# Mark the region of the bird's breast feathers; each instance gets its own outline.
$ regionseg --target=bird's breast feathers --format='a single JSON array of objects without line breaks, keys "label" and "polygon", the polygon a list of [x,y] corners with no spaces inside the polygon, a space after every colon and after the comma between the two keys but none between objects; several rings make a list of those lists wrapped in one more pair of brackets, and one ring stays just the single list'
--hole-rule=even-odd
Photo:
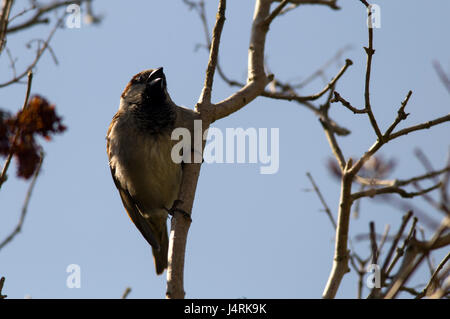
[{"label": "bird's breast feathers", "polygon": [[127,113],[116,117],[108,133],[108,153],[110,160],[110,165],[114,172],[114,176],[121,186],[125,188],[129,191],[130,195],[138,201],[142,209],[148,212],[157,209],[165,208],[169,209],[178,195],[181,179],[181,165],[173,162],[171,155],[173,142],[170,137],[170,133],[166,133],[157,135],[143,134],[132,125],[133,121]]}]

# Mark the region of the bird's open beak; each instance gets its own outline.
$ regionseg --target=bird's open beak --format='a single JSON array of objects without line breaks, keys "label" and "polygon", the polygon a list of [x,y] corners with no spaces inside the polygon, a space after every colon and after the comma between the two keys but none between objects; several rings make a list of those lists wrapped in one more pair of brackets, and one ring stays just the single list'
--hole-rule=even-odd
[{"label": "bird's open beak", "polygon": [[148,84],[149,83],[157,79],[165,79],[165,76],[163,72],[163,67],[161,67],[156,69],[149,75],[149,76],[147,80]]},{"label": "bird's open beak", "polygon": [[154,89],[158,88],[163,91],[165,90],[166,84],[166,80],[165,76],[163,72],[163,68],[161,67],[159,68],[154,70],[149,76],[147,80],[147,82],[149,86],[154,88]]}]

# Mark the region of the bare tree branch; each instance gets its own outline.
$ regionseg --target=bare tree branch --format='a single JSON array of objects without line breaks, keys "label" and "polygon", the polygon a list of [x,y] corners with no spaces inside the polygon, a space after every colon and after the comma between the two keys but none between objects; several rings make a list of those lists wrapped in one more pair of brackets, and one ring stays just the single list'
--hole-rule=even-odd
[{"label": "bare tree branch", "polygon": [[400,130],[395,133],[394,133],[389,136],[389,140],[392,140],[404,135],[406,135],[412,132],[425,129],[428,129],[439,124],[450,121],[450,114],[447,115],[421,124],[420,124],[413,126]]},{"label": "bare tree branch", "polygon": [[[215,104],[211,103],[211,94],[214,72],[217,67],[218,50],[220,42],[220,37],[225,17],[225,0],[220,0],[218,12],[211,43],[209,59],[204,88],[195,109],[203,123],[202,131],[206,130],[212,122],[227,116],[237,111],[249,103],[258,96],[262,94],[266,85],[273,79],[273,75],[266,76],[264,65],[264,54],[266,37],[270,24],[283,7],[283,2],[271,15],[270,10],[271,0],[256,0],[249,47],[247,84],[225,99]],[[183,274],[186,240],[191,220],[187,217],[191,212],[201,165],[200,163],[192,163],[186,165],[183,171],[183,177],[178,201],[174,204],[169,245],[169,265],[167,275],[167,298],[184,298]],[[183,1],[191,6],[199,4],[192,1],[187,0]]]},{"label": "bare tree branch", "polygon": [[383,137],[383,140],[386,136],[388,138],[396,127],[402,120],[406,120],[406,119],[409,114],[404,111],[412,94],[412,91],[409,91],[405,99],[402,103],[400,108],[399,108],[397,117],[396,118],[389,128],[388,128]]},{"label": "bare tree branch", "polygon": [[13,2],[13,0],[3,0],[2,2],[2,6],[0,14],[0,53],[1,53],[4,47],[6,39],[6,32],[8,25],[10,13]]},{"label": "bare tree branch", "polygon": [[412,198],[418,196],[420,196],[437,189],[441,187],[441,183],[437,184],[425,189],[418,192],[408,192],[396,186],[392,186],[381,188],[377,188],[371,189],[364,191],[351,194],[352,200],[355,200],[364,197],[373,197],[377,195],[383,194],[394,193],[398,194],[402,197],[407,198]]},{"label": "bare tree branch", "polygon": [[[343,277],[348,270],[349,259],[354,268],[358,269],[354,260],[347,247],[349,243],[348,236],[351,207],[354,201],[363,197],[394,193],[406,197],[420,196],[438,188],[444,189],[444,182],[437,182],[431,187],[413,192],[406,191],[403,187],[422,180],[435,179],[441,174],[447,175],[449,167],[438,171],[430,171],[422,175],[403,180],[383,180],[384,176],[364,177],[358,175],[366,162],[380,150],[383,145],[396,138],[412,132],[450,121],[450,115],[394,132],[400,122],[407,119],[406,107],[412,95],[410,90],[398,109],[396,118],[383,134],[378,124],[372,109],[370,90],[373,59],[375,51],[373,47],[373,29],[371,23],[372,12],[370,4],[365,0],[359,0],[366,8],[369,22],[368,31],[368,45],[365,49],[367,57],[364,85],[364,97],[365,105],[363,109],[355,107],[334,90],[338,81],[352,63],[349,59],[338,73],[320,92],[306,96],[300,96],[295,91],[295,86],[281,82],[272,75],[266,75],[264,64],[264,46],[270,23],[278,16],[302,4],[323,4],[332,7],[336,6],[336,1],[326,1],[280,0],[276,1],[260,0],[256,2],[249,48],[247,84],[232,80],[225,75],[218,62],[218,49],[223,22],[219,3],[219,10],[211,41],[203,1],[184,0],[185,3],[198,11],[207,38],[205,47],[209,48],[210,54],[203,91],[196,106],[197,111],[203,121],[203,130],[207,129],[211,123],[240,109],[259,95],[270,98],[297,102],[305,106],[319,116],[331,148],[338,162],[341,172],[341,194],[337,222],[335,222],[325,201],[309,173],[308,176],[325,209],[336,228],[336,242],[333,266],[323,294],[323,298],[331,298],[335,296]],[[375,142],[355,163],[351,158],[347,160],[338,143],[336,135],[346,135],[349,131],[340,131],[340,127],[327,116],[331,102],[339,102],[356,114],[366,114],[377,137]],[[189,164],[186,175],[195,180],[181,185],[179,208],[190,213],[201,164]],[[220,77],[231,86],[239,87],[239,90],[217,104],[211,103],[211,95],[214,72],[216,68]],[[400,257],[398,253],[391,264],[392,257],[412,212],[405,219],[383,265],[384,281]],[[420,243],[413,236],[417,220],[416,218],[405,243],[414,244],[414,249],[407,252],[407,261],[413,262],[416,255],[422,251]],[[370,230],[373,261],[376,262],[387,237],[388,228],[379,246],[376,241],[375,226],[372,222]],[[172,220],[172,231],[177,222],[184,227],[186,234],[191,220],[177,218],[175,214]],[[328,93],[328,97],[325,103],[318,108],[311,103]],[[362,185],[362,190],[352,194],[352,185],[355,180]],[[413,288],[406,287],[402,284],[397,291],[402,290],[417,294]],[[435,239],[434,244],[448,242],[445,235]],[[271,2],[280,2],[274,10],[270,11]],[[271,81],[273,90],[264,88]],[[170,234],[175,236],[180,233],[175,230]],[[424,246],[429,249],[428,241]],[[403,269],[397,276],[403,274]],[[365,188],[372,185],[371,189]],[[404,259],[403,264],[407,264]]]},{"label": "bare tree branch", "polygon": [[416,299],[419,299],[423,297],[428,295],[430,293],[430,289],[432,285],[437,277],[437,276],[440,271],[444,266],[450,258],[450,252],[449,252],[440,263],[435,270],[425,288],[417,295]]},{"label": "bare tree branch", "polygon": [[255,11],[251,34],[248,59],[248,77],[247,84],[238,91],[210,108],[213,113],[211,123],[228,115],[235,112],[245,106],[262,93],[266,85],[272,80],[273,76],[266,76],[264,68],[264,56],[266,36],[269,28],[266,19],[269,14],[271,0],[257,0],[255,6]]},{"label": "bare tree branch", "polygon": [[[365,86],[365,108],[361,110],[354,107],[338,94],[334,94],[334,99],[328,100],[334,102],[338,101],[355,113],[367,113],[377,138],[376,142],[353,164],[351,159],[345,162],[345,158],[332,132],[326,124],[324,127],[330,146],[338,162],[342,172],[341,177],[341,193],[338,217],[334,258],[332,268],[323,294],[323,298],[334,298],[344,275],[348,272],[348,265],[349,255],[347,249],[350,210],[353,202],[362,197],[390,193],[397,193],[404,197],[415,197],[441,187],[441,182],[429,188],[415,192],[408,192],[399,187],[415,182],[416,178],[404,181],[397,181],[392,185],[362,191],[352,194],[351,189],[354,180],[366,182],[366,180],[357,175],[365,163],[385,144],[394,139],[414,131],[425,129],[445,122],[450,121],[450,115],[445,116],[422,124],[417,125],[392,133],[395,128],[402,120],[406,119],[407,115],[404,110],[412,94],[411,90],[401,104],[396,118],[389,128],[382,135],[372,110],[370,96],[370,82],[373,56],[375,52],[373,48],[373,29],[371,23],[371,17],[372,13],[371,6],[366,0],[360,0],[367,9],[369,22],[368,29],[369,45],[365,48],[367,56]],[[396,280],[387,296],[394,297],[414,270],[408,268],[408,272],[402,271],[400,277],[402,281]],[[426,179],[435,176],[433,172],[420,178]]]},{"label": "bare tree branch", "polygon": [[[405,229],[407,224],[412,216],[412,211],[409,211],[403,216],[401,225],[396,235],[386,256],[384,262],[382,266],[381,271],[382,276],[386,273],[392,257],[397,248],[398,243],[403,235],[403,233]],[[383,286],[383,282],[385,278],[382,278],[382,284]]]},{"label": "bare tree branch", "polygon": [[365,114],[367,113],[367,109],[366,108],[362,109],[357,109],[357,108],[352,106],[351,103],[344,99],[339,93],[335,91],[334,93],[334,97],[331,101],[331,103],[334,103],[339,102],[344,106],[350,110],[355,114]]},{"label": "bare tree branch", "polygon": [[282,0],[280,3],[265,20],[265,24],[269,26],[274,19],[278,16],[283,9],[289,2],[289,0]]},{"label": "bare tree branch", "polygon": [[338,61],[340,61],[344,53],[353,48],[352,47],[351,45],[346,45],[337,51],[334,56],[327,61],[314,72],[299,83],[297,84],[292,84],[291,87],[295,89],[300,89],[304,87],[315,79],[319,77],[322,77],[324,80],[326,76],[324,71],[334,63],[341,63]]},{"label": "bare tree branch", "polygon": [[350,59],[346,59],[345,64],[334,78],[319,92],[315,94],[307,96],[299,96],[293,92],[286,93],[265,91],[263,96],[272,98],[277,99],[292,101],[293,100],[297,102],[313,101],[318,99],[321,97],[337,84],[337,82],[346,71],[353,63]]},{"label": "bare tree branch", "polygon": [[[211,123],[236,111],[249,103],[255,98],[260,95],[271,78],[265,75],[264,66],[264,54],[265,40],[268,29],[266,19],[269,15],[271,0],[257,0],[255,6],[255,10],[250,41],[248,61],[248,82],[244,87],[226,99],[216,104],[210,103],[210,95],[214,71],[217,65],[217,59],[221,33],[224,21],[226,1],[220,0],[216,22],[212,37],[209,59],[204,88],[197,104],[196,109],[200,116],[203,126],[202,131],[206,130]],[[179,211],[186,212],[189,216],[192,209],[201,163],[192,163],[186,165],[183,171],[183,177],[178,201],[174,205],[172,209],[175,212],[172,219],[171,232],[169,242],[169,253],[166,298],[183,298],[185,294],[183,284],[184,259],[187,235],[191,220]]]},{"label": "bare tree branch", "polygon": [[[352,63],[349,59],[343,68],[333,80],[319,93],[309,96],[298,96],[292,89],[296,87],[300,87],[305,84],[307,80],[297,85],[290,86],[282,84],[279,80],[272,79],[272,82],[275,86],[283,88],[283,91],[288,88],[290,92],[277,92],[266,90],[260,95],[265,97],[290,101],[295,101],[304,106],[315,113],[319,118],[323,119],[323,115],[320,109],[308,102],[319,98],[325,94],[338,80]],[[206,17],[204,1],[202,0],[197,2],[188,0],[183,0],[184,3],[197,12],[202,23],[206,40],[206,45],[197,45],[205,48],[210,49],[211,45],[207,17]],[[216,67],[219,75],[228,85],[235,87],[243,88],[245,84],[229,78],[222,69],[218,57],[217,59]],[[340,126],[335,122],[330,119],[329,124],[336,134],[344,136],[350,134],[349,130]],[[283,8],[287,2],[282,1],[278,6],[265,21],[266,25],[270,24],[276,16],[281,14]],[[348,47],[345,47],[338,52],[333,59],[327,62],[322,68],[326,67],[342,55]],[[307,79],[312,79],[316,76],[314,74]],[[323,73],[323,69],[316,72]]]},{"label": "bare tree branch", "polygon": [[404,258],[401,269],[400,269],[388,290],[385,296],[386,299],[390,299],[395,298],[403,285],[407,283],[408,280],[412,274],[416,270],[430,250],[435,248],[436,242],[440,239],[443,232],[450,228],[450,220],[447,216],[443,221],[438,229],[433,236],[426,244],[426,250],[417,258],[415,258],[419,251],[413,248],[417,247],[414,241],[410,244],[408,251],[411,253],[411,257],[408,259]]},{"label": "bare tree branch", "polygon": [[411,224],[410,230],[404,241],[402,246],[395,250],[396,253],[393,259],[392,263],[390,263],[388,268],[386,269],[386,273],[384,274],[384,278],[388,278],[390,274],[399,260],[405,253],[405,251],[408,247],[410,242],[411,242],[415,235],[416,227],[418,221],[419,220],[415,217],[414,216],[412,226]]},{"label": "bare tree branch", "polygon": [[375,50],[373,48],[373,28],[371,24],[372,11],[370,10],[370,6],[366,0],[360,0],[367,8],[368,13],[369,25],[368,27],[369,39],[368,47],[364,48],[366,52],[367,56],[366,72],[365,89],[365,107],[371,123],[374,130],[378,139],[382,140],[382,135],[372,111],[370,97],[370,86],[371,74],[373,55],[375,54]]},{"label": "bare tree branch", "polygon": [[225,21],[225,17],[226,1],[219,1],[219,6],[217,15],[217,19],[215,24],[213,32],[213,36],[210,49],[210,54],[206,74],[204,86],[198,103],[196,107],[201,112],[202,105],[211,103],[211,94],[214,75],[216,69],[218,58],[220,39],[222,33],[223,27]]},{"label": "bare tree branch", "polygon": [[335,250],[332,269],[322,296],[327,299],[335,297],[343,277],[349,270],[348,266],[349,254],[347,246],[348,241],[349,223],[351,208],[351,202],[350,200],[353,175],[348,172],[352,166],[352,161],[350,158],[344,168],[342,176],[341,189],[341,194],[339,204],[338,220],[337,225]]},{"label": "bare tree branch", "polygon": [[32,63],[21,73],[10,80],[6,82],[2,83],[0,83],[0,88],[5,87],[18,82],[23,78],[31,71],[32,71],[39,61],[45,51],[49,48],[49,44],[58,27],[60,26],[63,21],[65,14],[63,16],[59,18],[57,22],[47,38],[43,43],[42,47],[38,50],[34,59]]}]

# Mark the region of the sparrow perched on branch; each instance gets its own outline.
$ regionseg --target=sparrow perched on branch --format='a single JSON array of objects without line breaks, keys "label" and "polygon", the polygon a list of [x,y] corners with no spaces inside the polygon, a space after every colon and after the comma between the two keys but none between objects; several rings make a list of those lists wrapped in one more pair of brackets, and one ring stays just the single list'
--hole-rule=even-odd
[{"label": "sparrow perched on branch", "polygon": [[149,69],[136,74],[130,81],[121,95],[119,110],[114,116],[107,132],[107,152],[112,176],[128,215],[146,240],[151,245],[157,274],[161,274],[167,267],[168,247],[167,221],[168,213],[178,196],[182,175],[182,164],[174,162],[171,156],[172,147],[177,141],[171,140],[171,134],[175,127],[185,127],[192,129],[193,121],[196,116],[193,111],[176,105],[171,99],[167,91],[166,78],[162,67],[157,69]]}]

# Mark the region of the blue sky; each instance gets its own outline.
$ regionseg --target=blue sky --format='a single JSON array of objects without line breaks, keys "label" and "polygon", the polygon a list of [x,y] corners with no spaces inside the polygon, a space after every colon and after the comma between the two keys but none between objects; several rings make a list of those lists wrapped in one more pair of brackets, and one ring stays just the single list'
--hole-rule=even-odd
[{"label": "blue sky", "polygon": [[[144,69],[163,66],[172,99],[178,104],[193,108],[201,91],[208,54],[205,50],[194,50],[197,43],[203,43],[204,37],[198,16],[179,1],[94,1],[94,11],[105,16],[99,26],[83,26],[79,29],[58,30],[51,44],[59,63],[55,65],[50,54],[45,53],[36,70],[32,90],[48,98],[57,108],[69,130],[49,143],[43,141],[46,156],[42,171],[32,197],[23,231],[0,252],[0,275],[7,277],[4,292],[12,298],[22,298],[26,295],[36,298],[119,298],[127,286],[132,287],[131,298],[163,298],[165,293],[165,276],[156,277],[150,248],[126,215],[110,175],[105,148],[106,129],[118,107],[120,94],[132,75]],[[260,175],[259,164],[203,164],[188,239],[185,270],[186,298],[320,298],[331,268],[334,245],[333,230],[314,192],[305,192],[310,186],[305,172],[311,172],[336,216],[340,187],[325,168],[331,153],[320,124],[313,114],[298,104],[271,100],[260,97],[240,111],[214,124],[218,128],[280,128],[280,169],[276,175]],[[450,71],[450,42],[446,40],[450,3],[445,0],[435,0],[432,5],[422,1],[378,0],[381,10],[381,28],[375,30],[372,94],[373,110],[383,130],[390,124],[409,89],[414,91],[407,110],[411,114],[400,128],[448,114],[450,97],[432,67],[432,60],[439,60],[446,71]],[[361,48],[367,44],[366,13],[359,0],[341,0],[342,11],[335,11],[319,6],[304,6],[277,19],[271,27],[267,41],[266,57],[269,68],[280,80],[304,79],[346,45],[353,46],[338,63],[327,68],[327,78],[332,79],[347,57],[355,62],[338,84],[337,90],[355,105],[364,105],[365,51]],[[380,154],[398,161],[393,177],[406,178],[423,172],[423,168],[414,156],[413,149],[420,146],[436,168],[444,167],[448,148],[449,124],[427,131],[411,134],[384,147]],[[247,50],[254,1],[229,0],[220,50],[220,61],[228,76],[244,82],[246,74]],[[335,103],[330,111],[333,118],[353,132],[350,136],[339,139],[345,155],[359,157],[376,140],[366,116],[356,116]],[[28,183],[14,178],[15,165],[9,171],[10,178],[0,192],[0,236],[5,237],[16,225]],[[351,220],[351,235],[368,232],[368,221],[375,220],[377,231],[382,232],[386,223],[391,225],[391,233],[398,228],[402,213],[386,205],[364,200],[360,218]],[[24,47],[31,38],[46,38],[51,26],[38,26],[8,38],[8,45],[20,71],[33,57],[33,52]],[[0,90],[0,107],[14,112],[22,106],[26,86],[18,84]],[[66,266],[77,263],[81,268],[81,289],[69,289],[66,285]],[[351,298],[356,296],[357,280],[353,272],[344,278],[338,297]],[[216,76],[212,101],[220,101],[234,91]],[[2,82],[13,76],[4,53],[0,63]],[[325,83],[318,79],[300,92],[306,95],[317,92]],[[210,24],[214,21],[217,1],[207,1],[207,11]],[[369,250],[369,242],[355,243],[357,251],[365,257]],[[424,267],[413,281],[424,284],[430,274]],[[12,14],[26,7],[27,1],[18,0]],[[418,199],[416,203],[436,218],[440,217]],[[445,252],[439,251],[435,254],[436,264]]]}]

